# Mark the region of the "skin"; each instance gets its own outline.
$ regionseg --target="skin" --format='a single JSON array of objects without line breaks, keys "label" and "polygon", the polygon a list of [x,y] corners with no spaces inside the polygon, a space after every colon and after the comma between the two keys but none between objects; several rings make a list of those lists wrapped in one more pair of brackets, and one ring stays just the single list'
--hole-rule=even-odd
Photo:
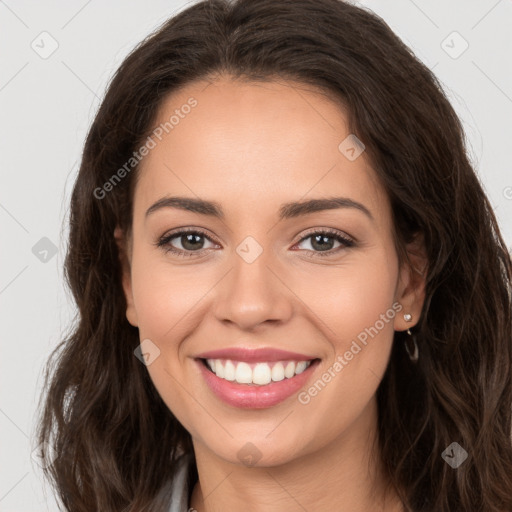
[{"label": "skin", "polygon": [[[405,265],[400,268],[392,237],[392,220],[389,200],[364,152],[354,162],[347,159],[337,147],[349,134],[344,109],[320,92],[293,82],[245,83],[221,75],[211,82],[197,82],[168,97],[161,107],[156,125],[164,122],[192,96],[199,104],[144,157],[134,197],[132,236],[115,229],[123,266],[128,321],[139,328],[141,340],[149,338],[161,353],[146,369],[165,403],[192,436],[199,476],[190,505],[199,512],[234,510],[261,511],[347,510],[352,512],[405,510],[391,491],[384,501],[384,478],[376,442],[377,414],[376,392],[389,360],[394,330],[402,331],[417,324],[424,298],[424,279]],[[231,347],[274,347],[316,356],[322,360],[304,389],[308,389],[351,345],[357,335],[375,323],[396,302],[403,307],[306,406],[295,395],[273,407],[255,410],[239,409],[221,402],[208,388],[193,357],[203,351]],[[277,220],[281,203],[342,195],[364,204],[374,220],[355,208],[330,209],[287,220]],[[226,214],[223,220],[174,208],[161,208],[145,218],[145,211],[166,194],[217,201]],[[188,250],[192,257],[179,257],[154,245],[163,235],[182,227],[200,228],[208,234]],[[330,255],[322,257],[311,235],[329,227],[357,242],[348,249],[330,237]],[[262,247],[263,253],[249,265],[235,250],[248,235]],[[249,441],[262,453],[255,466],[245,466],[236,454]],[[407,247],[416,268],[424,268],[424,251],[420,241]],[[187,240],[179,236],[172,240],[173,247],[184,250]],[[412,314],[412,322],[406,322],[403,313]]]}]

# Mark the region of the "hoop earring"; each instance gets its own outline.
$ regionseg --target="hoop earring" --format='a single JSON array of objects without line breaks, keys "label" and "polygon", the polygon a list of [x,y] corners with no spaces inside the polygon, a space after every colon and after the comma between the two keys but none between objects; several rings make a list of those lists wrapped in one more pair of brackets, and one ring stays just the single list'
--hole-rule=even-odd
[{"label": "hoop earring", "polygon": [[[419,357],[419,350],[417,344],[415,334],[414,336],[411,332],[409,327],[407,330],[408,337],[404,341],[404,345],[407,353],[410,359],[414,363],[418,362]],[[404,314],[404,319],[408,322],[412,321],[412,316],[409,314]],[[410,345],[412,341],[412,346]]]},{"label": "hoop earring", "polygon": [[[418,361],[419,357],[419,351],[415,337],[408,328],[407,332],[410,337],[407,337],[404,341],[404,345],[409,357],[411,361],[415,363]],[[410,347],[411,343],[412,340],[413,347]]]}]

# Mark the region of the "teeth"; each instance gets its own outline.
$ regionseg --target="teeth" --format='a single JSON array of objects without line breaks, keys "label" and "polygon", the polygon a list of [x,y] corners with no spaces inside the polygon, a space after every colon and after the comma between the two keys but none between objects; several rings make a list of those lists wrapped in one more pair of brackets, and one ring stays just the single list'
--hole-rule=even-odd
[{"label": "teeth", "polygon": [[243,362],[239,362],[236,367],[235,376],[235,381],[239,383],[249,384],[252,383],[252,372],[251,368],[248,363]]},{"label": "teeth", "polygon": [[[223,378],[229,381],[234,381],[236,377],[234,364],[230,361],[227,361],[224,367],[224,376]],[[219,360],[215,360],[215,368],[217,371],[217,361],[221,361]],[[221,363],[218,364],[221,365]]]},{"label": "teeth", "polygon": [[234,381],[241,384],[245,384],[266,385],[273,381],[277,382],[286,378],[288,379],[305,371],[310,365],[312,361],[299,361],[277,362],[268,363],[266,362],[261,362],[250,364],[242,361],[220,360],[207,359],[206,361],[209,368],[220,378],[230,381]]},{"label": "teeth", "polygon": [[284,374],[286,378],[290,378],[294,376],[295,372],[295,368],[296,366],[294,362],[289,362],[286,366],[284,370]]},{"label": "teeth", "polygon": [[271,376],[271,370],[269,365],[265,363],[257,363],[252,373],[252,383],[259,385],[264,385],[270,383],[272,379]]},{"label": "teeth", "polygon": [[282,363],[278,362],[272,369],[271,374],[272,381],[280,381],[284,379],[285,378],[285,374],[284,367]]},{"label": "teeth", "polygon": [[295,373],[298,374],[302,373],[307,367],[307,362],[305,361],[301,361],[297,363]]},{"label": "teeth", "polygon": [[215,362],[214,367],[212,370],[217,376],[221,378],[225,378],[225,367],[221,364],[216,364]]}]

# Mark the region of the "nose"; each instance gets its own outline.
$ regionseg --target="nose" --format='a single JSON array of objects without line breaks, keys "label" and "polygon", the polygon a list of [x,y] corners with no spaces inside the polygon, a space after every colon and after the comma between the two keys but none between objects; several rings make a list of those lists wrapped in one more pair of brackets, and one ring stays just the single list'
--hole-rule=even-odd
[{"label": "nose", "polygon": [[218,293],[215,300],[214,315],[221,323],[236,325],[240,330],[252,331],[267,323],[279,324],[284,323],[291,317],[293,310],[292,299],[293,295],[279,271],[279,266],[272,265],[271,258],[265,250],[260,256],[250,263],[246,261],[236,253],[233,254],[233,265],[231,269],[219,285]]}]

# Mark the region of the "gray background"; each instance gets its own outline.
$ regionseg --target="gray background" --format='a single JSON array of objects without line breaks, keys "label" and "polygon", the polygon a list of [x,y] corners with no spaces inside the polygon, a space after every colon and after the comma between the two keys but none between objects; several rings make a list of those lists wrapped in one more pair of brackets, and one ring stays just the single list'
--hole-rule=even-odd
[{"label": "gray background", "polygon": [[[38,465],[32,458],[35,410],[41,390],[43,364],[72,318],[74,305],[63,281],[62,268],[66,244],[68,203],[86,133],[111,75],[134,45],[167,18],[187,4],[182,1],[55,1],[36,2],[0,0],[0,130],[1,152],[0,221],[1,233],[0,272],[0,309],[2,316],[2,351],[0,374],[0,511],[57,511],[51,489],[43,483]],[[447,94],[464,124],[470,148],[470,155],[493,205],[508,246],[512,248],[512,145],[510,123],[512,116],[512,0],[506,0],[405,0],[387,1],[369,0],[358,3],[371,9],[381,16],[390,26],[440,78]]]}]

